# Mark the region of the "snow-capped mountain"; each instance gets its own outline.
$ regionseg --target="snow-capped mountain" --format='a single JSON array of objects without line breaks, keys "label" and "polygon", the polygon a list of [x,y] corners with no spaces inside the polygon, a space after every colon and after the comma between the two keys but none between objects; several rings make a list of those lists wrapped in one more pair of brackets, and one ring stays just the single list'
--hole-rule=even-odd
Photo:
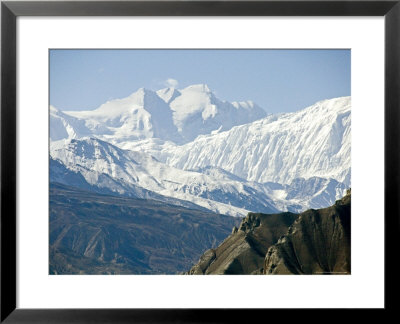
[{"label": "snow-capped mountain", "polygon": [[193,85],[181,90],[170,88],[160,90],[156,92],[142,88],[125,98],[108,101],[95,110],[87,111],[75,111],[57,112],[63,115],[63,119],[74,119],[76,123],[53,123],[52,132],[58,136],[53,136],[55,140],[80,137],[81,127],[85,128],[85,136],[93,136],[117,145],[142,139],[155,138],[180,144],[190,142],[199,135],[230,129],[234,126],[239,125],[259,119],[266,116],[266,112],[251,101],[239,103],[231,103],[220,100],[211,92],[207,85]]},{"label": "snow-capped mountain", "polygon": [[195,204],[188,201],[160,195],[156,193],[132,184],[126,184],[103,173],[98,174],[96,183],[90,184],[79,171],[68,169],[61,161],[50,158],[49,162],[50,166],[50,182],[54,183],[58,183],[103,194],[112,195],[121,195],[129,197],[155,200],[164,202],[175,205],[197,210],[208,211],[208,209]]},{"label": "snow-capped mountain", "polygon": [[[274,182],[282,184],[289,184],[296,178],[308,179],[312,177],[317,177],[334,179],[350,187],[351,159],[351,104],[350,97],[344,97],[319,102],[301,111],[274,116],[269,116],[254,122],[234,127],[228,131],[198,137],[194,141],[180,146],[154,141],[143,142],[142,148],[170,166],[185,170],[203,168],[211,165],[225,170],[248,181],[265,182]],[[141,143],[132,143],[129,147],[133,149]]]},{"label": "snow-capped mountain", "polygon": [[118,194],[134,197],[154,199],[192,208],[208,209],[218,213],[242,217],[249,212],[303,211],[308,208],[320,208],[330,206],[345,193],[351,183],[351,97],[336,98],[319,102],[298,112],[275,115],[270,115],[251,101],[231,103],[219,100],[206,85],[193,85],[181,90],[170,88],[162,89],[156,92],[141,88],[127,98],[109,101],[93,111],[62,112],[50,106],[50,180],[99,192]]},{"label": "snow-capped mountain", "polygon": [[174,123],[185,142],[194,140],[198,135],[205,134],[209,134],[214,131],[223,131],[228,130],[237,125],[248,123],[266,116],[266,112],[261,108],[252,102],[234,103],[219,100],[212,92],[207,85],[201,84],[197,85],[193,85],[181,90],[171,89],[164,89],[157,91],[158,95],[168,103],[173,112]]},{"label": "snow-capped mountain", "polygon": [[109,101],[102,105],[97,109],[89,111],[74,111],[64,112],[66,114],[85,121],[86,126],[92,131],[92,135],[115,144],[153,137],[176,142],[180,142],[181,138],[173,122],[172,113],[169,106],[153,91],[142,88],[137,91],[126,98]]},{"label": "snow-capped mountain", "polygon": [[285,200],[291,201],[292,200],[296,200],[301,205],[305,205],[309,208],[317,209],[321,206],[328,206],[333,204],[337,200],[344,196],[348,188],[345,184],[333,179],[328,179],[316,177],[312,177],[308,179],[297,178],[292,181],[290,185],[286,185],[285,189],[287,193]]},{"label": "snow-capped mountain", "polygon": [[[162,196],[169,197],[190,202],[218,213],[236,216],[242,216],[253,210],[269,213],[278,211],[272,200],[265,194],[264,190],[260,190],[233,175],[228,176],[226,172],[215,173],[211,174],[206,172],[186,171],[174,168],[160,162],[150,155],[142,152],[126,151],[106,142],[93,138],[83,138],[52,142],[50,153],[54,164],[61,164],[69,171],[75,175],[60,179],[60,171],[52,174],[52,181],[86,188],[86,183],[97,188],[103,188],[111,192],[137,197],[139,189],[155,193]],[[151,196],[152,199],[161,200],[156,196]],[[61,170],[65,174],[66,170]]]},{"label": "snow-capped mountain", "polygon": [[62,112],[50,105],[50,140],[55,141],[68,138],[78,138],[91,135],[92,131],[86,127],[86,123],[84,120],[73,117]]}]

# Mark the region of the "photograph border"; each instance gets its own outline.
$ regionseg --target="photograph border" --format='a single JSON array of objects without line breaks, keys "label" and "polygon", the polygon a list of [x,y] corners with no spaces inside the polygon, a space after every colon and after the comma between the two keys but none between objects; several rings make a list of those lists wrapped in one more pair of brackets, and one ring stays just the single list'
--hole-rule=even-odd
[{"label": "photograph border", "polygon": [[16,151],[17,134],[16,75],[17,32],[16,21],[18,16],[384,16],[385,22],[385,157],[385,207],[385,310],[394,310],[397,304],[394,298],[398,282],[398,274],[395,275],[395,260],[393,256],[398,254],[396,238],[399,234],[400,194],[399,189],[400,175],[399,171],[400,155],[400,24],[400,0],[392,1],[280,1],[255,1],[82,1],[2,1],[1,6],[1,153],[1,257],[0,261],[1,281],[0,303],[1,307],[0,321],[10,323],[27,323],[34,322],[61,323],[116,322],[157,323],[234,322],[244,315],[257,316],[265,316],[266,311],[278,311],[269,309],[149,309],[19,309],[16,305],[17,297],[16,274],[16,209],[17,178],[16,169],[17,162]]}]

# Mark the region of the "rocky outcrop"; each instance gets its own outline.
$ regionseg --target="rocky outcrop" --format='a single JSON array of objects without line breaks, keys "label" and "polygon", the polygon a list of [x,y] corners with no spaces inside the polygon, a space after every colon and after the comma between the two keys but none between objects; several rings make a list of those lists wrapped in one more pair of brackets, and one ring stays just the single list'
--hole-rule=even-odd
[{"label": "rocky outcrop", "polygon": [[191,268],[188,274],[262,274],[263,270],[265,255],[269,247],[277,241],[279,237],[286,233],[289,227],[298,215],[290,213],[270,214],[271,215],[263,214],[249,213],[242,221],[238,228],[234,227],[231,234],[217,248],[208,250],[204,253],[197,264]]},{"label": "rocky outcrop", "polygon": [[351,208],[351,193],[349,189],[347,194],[343,199],[339,200],[332,206],[327,208],[316,210],[309,210],[301,214],[289,229],[287,234],[280,238],[277,243],[269,248],[265,258],[264,269],[264,274],[350,274],[351,268],[350,254]]},{"label": "rocky outcrop", "polygon": [[298,215],[290,213],[272,214],[271,215],[250,213],[243,219],[238,228],[234,227],[230,235],[218,247],[205,252],[196,265],[191,268],[188,274],[313,274],[350,274],[351,265],[350,258],[350,226],[351,204],[351,193],[349,189],[347,195],[330,207],[317,210],[311,209]]}]

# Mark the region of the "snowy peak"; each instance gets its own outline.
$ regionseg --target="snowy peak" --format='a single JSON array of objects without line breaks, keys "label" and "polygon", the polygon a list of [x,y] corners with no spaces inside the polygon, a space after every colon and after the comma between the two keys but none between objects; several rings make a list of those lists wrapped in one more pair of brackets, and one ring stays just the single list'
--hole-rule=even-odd
[{"label": "snowy peak", "polygon": [[215,104],[219,104],[215,97],[206,85],[201,84],[199,85],[193,85],[180,90],[181,95],[170,102],[170,106],[174,113],[174,120],[177,125],[178,129],[182,129],[185,120],[196,114],[201,113],[207,109],[211,110],[216,108]]},{"label": "snowy peak", "polygon": [[[161,102],[160,97],[157,93],[151,90],[141,87],[143,88],[140,88],[135,92],[131,94],[128,98],[129,98],[137,105],[145,109],[146,109],[149,104],[151,105],[152,104]],[[162,104],[158,104],[158,105],[163,107],[167,107],[166,105]]]},{"label": "snowy peak", "polygon": [[177,97],[181,95],[181,94],[177,89],[173,88],[164,88],[166,89],[161,89],[156,92],[158,96],[162,99],[168,104],[172,101]]},{"label": "snowy peak", "polygon": [[211,132],[228,130],[237,125],[245,124],[264,117],[267,115],[265,111],[252,103],[232,105],[230,102],[219,100],[206,84],[192,85],[180,90],[180,95],[170,101],[170,106],[173,112],[174,123],[182,136],[186,142],[194,140],[199,135],[211,134]]},{"label": "snowy peak", "polygon": [[[73,118],[80,121],[80,130],[74,128],[76,123],[62,122],[58,121],[54,123],[52,140],[71,138],[78,138],[84,136],[94,136],[121,146],[132,141],[155,138],[180,144],[190,142],[200,135],[205,135],[217,132],[228,130],[237,125],[248,123],[266,116],[265,111],[252,102],[245,102],[232,104],[218,99],[206,84],[195,84],[180,90],[171,87],[155,91],[144,88],[140,88],[127,97],[108,101],[95,110],[87,111],[73,111],[61,112],[52,107],[52,114],[64,119]],[[86,129],[82,132],[82,125]]]},{"label": "snowy peak", "polygon": [[169,109],[156,93],[150,90],[143,88],[138,89],[138,90],[127,97],[122,99],[117,99],[109,101],[102,105],[96,110],[84,112],[87,115],[91,115],[96,116],[96,115],[100,118],[104,118],[104,120],[128,115],[133,114],[139,109],[146,110],[155,108],[160,110],[163,108],[167,110]]},{"label": "snowy peak", "polygon": [[68,114],[85,120],[88,127],[92,130],[92,134],[98,137],[116,144],[123,142],[155,137],[176,142],[180,142],[180,137],[173,122],[172,113],[168,105],[153,91],[143,88],[141,88],[126,98],[109,101],[99,107],[98,109],[91,111],[67,112]]},{"label": "snowy peak", "polygon": [[211,91],[208,85],[206,84],[194,84],[196,85],[191,85],[183,89],[182,91],[185,92],[189,91],[203,93],[211,93]]}]

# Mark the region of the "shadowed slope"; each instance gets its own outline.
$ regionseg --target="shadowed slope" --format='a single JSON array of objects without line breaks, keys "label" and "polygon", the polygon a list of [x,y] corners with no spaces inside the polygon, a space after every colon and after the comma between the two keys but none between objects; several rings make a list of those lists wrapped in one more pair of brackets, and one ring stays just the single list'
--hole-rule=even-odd
[{"label": "shadowed slope", "polygon": [[157,274],[178,273],[190,267],[199,257],[203,251],[211,246],[217,246],[229,233],[231,228],[237,223],[237,219],[227,216],[180,207],[152,200],[127,198],[103,195],[57,184],[50,184],[50,260],[49,270],[51,274],[76,274],[80,273],[95,274]]},{"label": "shadowed slope", "polygon": [[298,215],[289,213],[274,214],[270,215],[249,213],[242,221],[238,229],[234,227],[231,234],[218,247],[207,250],[202,256],[196,265],[191,268],[188,274],[350,274],[350,224],[351,198],[349,190],[347,195],[332,206],[327,208],[316,210],[311,209]]},{"label": "shadowed slope", "polygon": [[299,217],[290,228],[287,234],[281,238],[277,243],[268,250],[265,260],[264,271],[265,274],[350,274],[351,267],[350,256],[351,204],[351,195],[349,190],[348,193],[343,199],[339,200],[332,206],[327,208],[316,210],[309,210],[299,215]]},{"label": "shadowed slope", "polygon": [[199,261],[189,272],[189,274],[262,274],[264,259],[268,248],[278,240],[278,238],[286,232],[297,216],[298,215],[290,213],[272,214],[273,215],[249,213],[242,221],[238,228],[233,228],[232,234],[217,248],[206,251]]}]

